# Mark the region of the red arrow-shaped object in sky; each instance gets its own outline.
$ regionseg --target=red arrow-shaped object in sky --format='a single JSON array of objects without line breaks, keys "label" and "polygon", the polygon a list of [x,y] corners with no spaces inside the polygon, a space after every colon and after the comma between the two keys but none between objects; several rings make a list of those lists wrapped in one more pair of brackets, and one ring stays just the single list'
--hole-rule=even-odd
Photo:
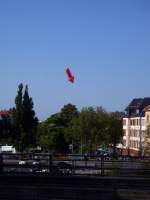
[{"label": "red arrow-shaped object in sky", "polygon": [[74,83],[74,75],[73,77],[69,68],[67,68],[66,71],[68,81],[69,81],[73,83]]}]

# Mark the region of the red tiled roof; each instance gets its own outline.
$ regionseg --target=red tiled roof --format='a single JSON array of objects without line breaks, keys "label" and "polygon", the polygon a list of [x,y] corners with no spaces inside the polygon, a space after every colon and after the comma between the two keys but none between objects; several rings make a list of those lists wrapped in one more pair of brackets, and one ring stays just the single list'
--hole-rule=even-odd
[{"label": "red tiled roof", "polygon": [[12,114],[12,110],[1,110],[0,113],[0,115],[11,115]]}]

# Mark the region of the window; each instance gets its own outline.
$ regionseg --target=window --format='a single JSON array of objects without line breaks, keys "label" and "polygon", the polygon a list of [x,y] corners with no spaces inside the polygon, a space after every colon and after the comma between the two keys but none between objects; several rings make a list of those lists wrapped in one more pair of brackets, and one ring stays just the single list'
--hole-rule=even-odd
[{"label": "window", "polygon": [[136,125],[136,119],[134,119],[134,125]]},{"label": "window", "polygon": [[136,141],[134,141],[133,144],[134,144],[134,148],[136,148]]},{"label": "window", "polygon": [[138,131],[136,129],[134,132],[134,137],[138,137]]},{"label": "window", "polygon": [[147,115],[147,122],[149,122],[149,115]]},{"label": "window", "polygon": [[137,133],[137,137],[140,137],[140,130],[138,130]]},{"label": "window", "polygon": [[123,140],[123,146],[126,146],[126,140]]},{"label": "window", "polygon": [[123,119],[123,125],[126,125],[126,121],[127,120]]},{"label": "window", "polygon": [[140,137],[138,135],[138,130],[136,130],[136,137]]},{"label": "window", "polygon": [[144,119],[142,119],[142,126],[144,126],[145,122],[144,124]]},{"label": "window", "polygon": [[133,147],[133,141],[131,140],[129,141],[130,147]]},{"label": "window", "polygon": [[126,136],[126,130],[123,130],[123,136]]},{"label": "window", "polygon": [[137,143],[137,148],[141,147],[140,146],[140,143],[138,141]]},{"label": "window", "polygon": [[135,120],[133,118],[133,125],[135,125]]},{"label": "window", "polygon": [[133,138],[134,134],[134,130],[131,130],[131,135]]},{"label": "window", "polygon": [[131,129],[130,132],[130,136],[133,137],[137,137],[138,133],[137,135],[137,130]]}]

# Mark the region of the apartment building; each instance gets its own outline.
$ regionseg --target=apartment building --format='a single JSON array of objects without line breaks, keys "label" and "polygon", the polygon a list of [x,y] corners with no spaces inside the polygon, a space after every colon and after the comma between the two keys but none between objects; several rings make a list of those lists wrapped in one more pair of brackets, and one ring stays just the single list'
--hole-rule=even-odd
[{"label": "apartment building", "polygon": [[149,105],[144,108],[145,116],[145,124],[146,126],[150,126],[150,105]]},{"label": "apartment building", "polygon": [[144,156],[150,156],[150,105],[148,106],[144,109],[145,113],[145,120],[146,130],[144,136],[144,141],[143,145],[144,147],[143,152]]},{"label": "apartment building", "polygon": [[149,123],[150,119],[150,97],[145,97],[147,98],[139,98],[133,99],[126,109],[125,108],[126,113],[125,117],[123,119],[123,146],[122,153],[125,155],[131,155],[133,156],[142,155],[144,146],[144,135],[147,128],[147,123]]}]

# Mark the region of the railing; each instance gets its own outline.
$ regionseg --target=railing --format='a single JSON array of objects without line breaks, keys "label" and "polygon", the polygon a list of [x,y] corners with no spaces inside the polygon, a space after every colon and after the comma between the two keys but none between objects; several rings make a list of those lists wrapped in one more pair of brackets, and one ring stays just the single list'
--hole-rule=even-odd
[{"label": "railing", "polygon": [[86,175],[107,176],[131,176],[146,177],[150,177],[150,157],[132,157],[122,156],[117,159],[115,159],[101,155],[101,156],[90,155],[90,156],[86,155],[68,154],[70,155],[35,154],[25,154],[19,153],[21,154],[0,154],[0,173],[10,173],[15,174],[22,173],[29,174],[27,173],[44,174],[53,174],[57,175],[57,174],[61,175],[65,174],[72,175]]}]

